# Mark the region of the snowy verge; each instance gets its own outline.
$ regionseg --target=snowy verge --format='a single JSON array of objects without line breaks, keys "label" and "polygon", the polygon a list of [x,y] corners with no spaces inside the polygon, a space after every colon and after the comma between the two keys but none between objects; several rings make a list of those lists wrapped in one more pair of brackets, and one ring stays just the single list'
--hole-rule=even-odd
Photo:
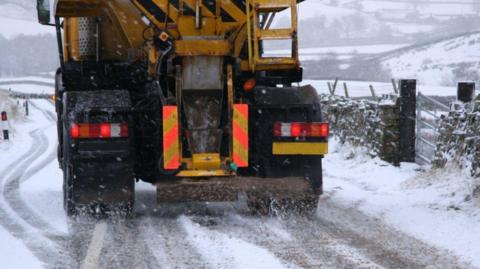
[{"label": "snowy verge", "polygon": [[327,197],[335,202],[349,207],[354,206],[366,214],[382,219],[389,224],[402,231],[435,246],[453,251],[456,255],[470,262],[475,266],[480,267],[480,243],[480,197],[472,197],[472,188],[479,183],[477,179],[471,178],[467,172],[452,168],[448,169],[430,170],[415,164],[404,163],[398,168],[380,160],[370,158],[362,148],[355,148],[332,141],[332,153],[326,158],[324,166],[324,184]]},{"label": "snowy verge", "polygon": [[[1,168],[3,169],[14,160],[26,153],[31,145],[31,138],[28,136],[29,132],[36,128],[37,120],[39,119],[38,115],[27,118],[19,114],[12,113],[12,108],[16,107],[14,100],[9,99],[7,96],[0,91],[0,109],[5,109],[9,113],[10,126],[12,126],[10,140],[6,141],[0,140],[0,160]],[[0,259],[4,268],[23,268],[27,265],[28,268],[43,268],[42,264],[25,245],[6,230],[0,226],[0,250]]]},{"label": "snowy verge", "polygon": [[3,244],[0,244],[0,259],[2,263],[2,268],[43,268],[42,263],[38,260],[35,257],[23,244],[10,234],[1,227],[0,228],[0,240]]}]

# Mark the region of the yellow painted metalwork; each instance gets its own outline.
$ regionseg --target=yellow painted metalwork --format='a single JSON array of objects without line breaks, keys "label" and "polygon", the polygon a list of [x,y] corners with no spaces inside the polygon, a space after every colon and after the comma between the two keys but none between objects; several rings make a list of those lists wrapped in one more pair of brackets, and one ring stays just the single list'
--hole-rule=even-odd
[{"label": "yellow painted metalwork", "polygon": [[274,142],[272,146],[272,154],[275,155],[323,155],[328,154],[328,143],[316,142]]},{"label": "yellow painted metalwork", "polygon": [[78,61],[83,60],[80,58],[79,41],[79,31],[78,18],[72,17],[65,20],[64,22],[65,40],[64,45],[65,55],[65,62],[69,59],[74,59],[72,60]]},{"label": "yellow painted metalwork", "polygon": [[139,10],[135,8],[129,0],[123,0],[101,1],[95,4],[96,14],[86,14],[78,13],[72,14],[64,12],[67,6],[74,6],[74,2],[90,3],[95,1],[71,1],[59,0],[56,6],[60,8],[57,15],[66,17],[64,21],[64,46],[65,60],[82,61],[88,59],[80,54],[79,17],[93,17],[97,18],[100,25],[101,37],[101,59],[106,60],[117,60],[126,61],[131,50],[142,51],[145,39],[143,37],[145,27],[147,27],[141,19],[141,14]]},{"label": "yellow painted metalwork", "polygon": [[182,56],[226,56],[231,54],[231,47],[229,42],[225,40],[176,40],[175,43],[175,50],[177,55]]},{"label": "yellow painted metalwork", "polygon": [[184,170],[179,172],[176,176],[179,177],[225,177],[236,176],[236,173],[221,169],[219,170]]},{"label": "yellow painted metalwork", "polygon": [[[144,43],[143,31],[146,27],[145,23],[140,19],[141,13],[136,9],[133,6],[129,0],[118,0],[114,1],[101,1],[104,5],[104,11],[107,17],[112,23],[112,29],[116,29],[121,37],[128,48],[138,48]],[[103,43],[111,43],[111,41],[107,40],[103,40]]]},{"label": "yellow painted metalwork", "polygon": [[247,37],[248,57],[249,67],[254,73],[255,71],[254,58],[252,44],[253,40],[252,39],[252,27],[251,16],[252,18],[251,11],[251,1],[253,0],[247,0],[246,4],[247,26]]},{"label": "yellow painted metalwork", "polygon": [[[227,89],[228,109],[228,120],[231,130],[233,130],[233,123],[232,119],[233,119],[234,102],[235,94],[233,80],[233,69],[232,65],[228,65],[227,68]],[[230,158],[233,158],[233,135],[230,139],[229,144],[229,154]]]},{"label": "yellow painted metalwork", "polygon": [[[297,17],[297,0],[248,0],[247,11],[248,42],[249,62],[249,68],[254,71],[256,70],[261,71],[288,69],[295,69],[300,67],[298,56],[298,43],[297,34],[298,30]],[[260,43],[264,40],[291,40],[292,44],[292,57],[263,57]],[[266,16],[266,14],[279,12],[289,8],[291,12],[291,19],[292,23],[289,28],[281,29],[269,29],[263,26],[259,21],[260,15]],[[246,68],[242,66],[243,71]],[[250,5],[253,7],[250,10]]]},{"label": "yellow painted metalwork", "polygon": [[[55,16],[65,17],[67,22],[65,28],[65,60],[83,61],[79,54],[77,17],[97,17],[101,19],[101,30],[102,42],[101,55],[103,60],[118,60],[125,61],[130,55],[142,55],[142,49],[148,56],[152,55],[145,45],[149,39],[163,31],[167,32],[175,42],[175,54],[182,57],[189,56],[209,55],[216,56],[233,56],[241,61],[240,69],[244,71],[263,71],[299,68],[297,30],[297,0],[246,0],[246,2],[226,0],[216,0],[214,6],[207,6],[206,1],[194,0],[111,0],[107,1],[97,0],[57,0],[55,6]],[[282,40],[292,39],[292,58],[283,57],[273,59],[262,57],[260,43],[264,40]],[[291,9],[292,25],[285,29],[269,29],[265,16],[286,10]],[[141,18],[143,14],[156,26],[148,28]],[[197,6],[198,5],[201,25],[196,25]],[[242,56],[241,52],[246,43],[248,55]],[[148,73],[153,74],[152,67]]]},{"label": "yellow painted metalwork", "polygon": [[154,76],[157,70],[156,71],[158,56],[159,58],[159,52],[155,49],[153,45],[150,45],[148,52],[148,73],[150,76]]},{"label": "yellow painted metalwork", "polygon": [[193,154],[192,159],[192,166],[193,170],[220,170],[221,162],[220,154],[216,153],[202,153],[200,154]]},{"label": "yellow painted metalwork", "polygon": [[98,16],[100,13],[100,6],[103,1],[101,0],[57,0],[54,5],[55,11],[55,15],[61,17],[79,17]]}]

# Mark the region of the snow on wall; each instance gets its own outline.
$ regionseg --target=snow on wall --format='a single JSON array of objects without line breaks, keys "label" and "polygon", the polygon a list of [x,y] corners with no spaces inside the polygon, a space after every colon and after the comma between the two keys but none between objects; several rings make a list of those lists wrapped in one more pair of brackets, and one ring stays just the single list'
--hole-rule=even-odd
[{"label": "snow on wall", "polygon": [[393,164],[398,165],[400,161],[399,144],[399,98],[395,95],[384,95],[380,100],[354,99],[328,95],[320,95],[323,113],[331,126],[332,134],[338,137],[340,143],[348,143],[354,146],[359,146],[367,148],[372,157],[379,157],[384,160]]},{"label": "snow on wall", "polygon": [[[443,116],[440,122],[439,132],[439,136],[436,149],[434,163],[434,167],[444,167],[450,165],[455,165],[471,171],[472,176],[476,177],[480,177],[480,100],[475,103],[470,103],[464,104],[460,102],[454,103],[450,112],[447,116]],[[480,196],[480,188],[479,193]]]}]

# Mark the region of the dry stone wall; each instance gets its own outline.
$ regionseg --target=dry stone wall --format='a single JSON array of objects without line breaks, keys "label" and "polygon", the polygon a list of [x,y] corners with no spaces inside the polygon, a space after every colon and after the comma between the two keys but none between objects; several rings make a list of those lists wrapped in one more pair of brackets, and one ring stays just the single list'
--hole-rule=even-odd
[{"label": "dry stone wall", "polygon": [[480,177],[480,100],[475,103],[454,103],[451,110],[448,115],[442,117],[439,129],[439,136],[435,153],[435,157],[433,163],[434,167],[443,167],[449,164],[454,164],[466,169],[470,169],[473,177]]},{"label": "dry stone wall", "polygon": [[378,157],[393,164],[398,165],[400,161],[399,144],[399,117],[400,107],[398,95],[385,95],[380,100],[366,99],[353,99],[336,96],[326,95],[321,95],[322,108],[324,116],[330,124],[332,132],[343,144],[347,142],[355,146],[361,146],[367,148],[372,157]]}]

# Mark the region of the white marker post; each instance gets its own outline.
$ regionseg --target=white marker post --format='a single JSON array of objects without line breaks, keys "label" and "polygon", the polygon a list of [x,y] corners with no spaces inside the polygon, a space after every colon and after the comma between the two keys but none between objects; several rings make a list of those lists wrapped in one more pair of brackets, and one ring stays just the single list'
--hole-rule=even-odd
[{"label": "white marker post", "polygon": [[6,111],[2,111],[1,114],[1,118],[3,135],[4,140],[8,141],[9,139],[9,135],[8,124],[7,120],[8,120],[7,116],[7,112]]}]

